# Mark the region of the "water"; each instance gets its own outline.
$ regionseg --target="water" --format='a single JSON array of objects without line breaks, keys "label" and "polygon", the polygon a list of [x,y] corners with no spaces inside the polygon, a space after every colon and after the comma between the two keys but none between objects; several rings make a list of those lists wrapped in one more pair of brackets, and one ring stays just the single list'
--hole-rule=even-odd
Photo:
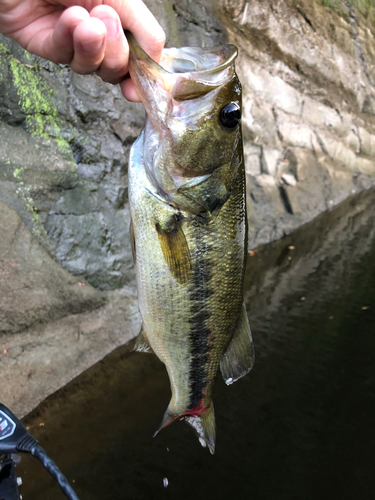
[{"label": "water", "polygon": [[[228,388],[218,375],[213,395],[217,424],[217,447],[214,457],[201,447],[191,428],[180,422],[171,425],[155,438],[151,437],[159,424],[170,397],[168,378],[163,365],[152,355],[131,353],[129,345],[120,348],[41,404],[24,422],[67,476],[82,500],[153,499],[193,499],[311,500],[373,499],[375,485],[375,369],[375,191],[372,190],[345,203],[280,241],[265,246],[249,257],[245,296],[256,346],[256,365],[249,375]],[[59,500],[65,498],[37,461],[25,456],[17,469],[23,480],[22,492],[24,500]]]}]

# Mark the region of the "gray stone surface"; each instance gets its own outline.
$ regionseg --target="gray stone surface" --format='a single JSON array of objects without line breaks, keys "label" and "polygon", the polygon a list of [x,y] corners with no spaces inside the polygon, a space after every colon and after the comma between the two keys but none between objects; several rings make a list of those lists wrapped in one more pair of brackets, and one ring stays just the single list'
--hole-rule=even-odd
[{"label": "gray stone surface", "polygon": [[[352,194],[375,185],[375,164],[373,150],[375,131],[372,111],[365,111],[370,95],[374,95],[373,67],[375,55],[367,40],[374,40],[375,31],[370,18],[357,14],[343,2],[338,2],[335,10],[326,8],[320,2],[298,1],[282,1],[270,4],[260,0],[249,3],[242,1],[221,2],[218,17],[227,31],[229,40],[240,47],[237,69],[244,89],[244,135],[246,139],[245,154],[248,178],[249,245],[253,248],[286,234]],[[262,172],[258,171],[255,144],[260,150],[258,155]]]},{"label": "gray stone surface", "polygon": [[106,300],[105,295],[89,285],[85,285],[58,265],[37,242],[23,223],[17,213],[6,204],[0,202],[0,309],[0,334],[15,334],[37,323],[42,323],[54,319],[58,319],[66,315],[94,309],[104,304]]},{"label": "gray stone surface", "polygon": [[117,347],[134,337],[141,327],[134,287],[125,287],[120,291],[107,293],[101,292],[69,273],[50,257],[25,226],[16,212],[5,203],[0,202],[0,370],[1,377],[0,390],[0,401],[9,406],[21,417],[47,396]]},{"label": "gray stone surface", "polygon": [[[134,276],[128,231],[129,223],[127,172],[129,149],[143,126],[143,106],[126,102],[118,87],[105,84],[98,77],[73,74],[68,67],[61,67],[28,54],[15,43],[0,36],[0,200],[1,204],[0,345],[17,346],[23,337],[23,348],[6,357],[0,349],[0,369],[7,382],[2,387],[1,397],[12,392],[12,377],[16,372],[24,385],[27,363],[34,363],[31,396],[19,410],[24,412],[40,399],[136,332],[133,311],[135,297]],[[355,193],[375,185],[375,65],[373,12],[358,12],[346,2],[334,2],[334,9],[327,8],[318,0],[281,0],[274,2],[235,0],[204,0],[198,3],[187,0],[146,0],[147,4],[167,31],[167,46],[210,46],[234,42],[239,48],[237,68],[243,87],[243,124],[246,164],[250,248],[278,239]],[[84,343],[63,344],[65,336],[74,339],[81,319],[93,333],[87,336]],[[53,370],[42,362],[43,352],[50,345],[60,364]],[[33,360],[24,353],[36,352]],[[113,339],[106,346],[105,335]]]},{"label": "gray stone surface", "polygon": [[109,292],[107,303],[93,311],[69,314],[58,320],[37,324],[15,335],[7,334],[0,337],[0,370],[1,376],[0,401],[11,408],[20,417],[26,414],[46,397],[67,383],[83,371],[104,357],[117,347],[131,340],[140,330],[140,321],[134,288],[124,287],[121,291]]}]

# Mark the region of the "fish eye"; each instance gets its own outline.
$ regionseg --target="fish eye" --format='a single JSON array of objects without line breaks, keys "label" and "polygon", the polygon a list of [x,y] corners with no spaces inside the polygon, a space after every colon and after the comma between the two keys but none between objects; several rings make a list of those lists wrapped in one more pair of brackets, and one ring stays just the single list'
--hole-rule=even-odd
[{"label": "fish eye", "polygon": [[220,122],[227,128],[231,129],[237,126],[240,121],[241,117],[241,111],[239,106],[236,102],[231,102],[223,107],[220,112]]}]

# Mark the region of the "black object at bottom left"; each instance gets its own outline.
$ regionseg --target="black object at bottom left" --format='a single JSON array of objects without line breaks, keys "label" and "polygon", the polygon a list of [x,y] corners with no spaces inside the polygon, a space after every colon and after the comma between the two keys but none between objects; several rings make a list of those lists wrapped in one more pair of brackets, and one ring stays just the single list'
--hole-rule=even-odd
[{"label": "black object at bottom left", "polygon": [[15,467],[21,458],[14,453],[28,453],[38,459],[57,482],[64,493],[69,500],[79,500],[66,478],[55,464],[47,455],[36,439],[31,435],[20,421],[7,407],[0,403],[0,500],[20,500],[20,495],[18,486],[19,481],[16,476]]},{"label": "black object at bottom left", "polygon": [[20,459],[19,455],[10,454],[12,455],[7,454],[0,458],[0,500],[20,500],[21,496],[19,490],[20,479],[16,477],[15,466],[19,463]]}]

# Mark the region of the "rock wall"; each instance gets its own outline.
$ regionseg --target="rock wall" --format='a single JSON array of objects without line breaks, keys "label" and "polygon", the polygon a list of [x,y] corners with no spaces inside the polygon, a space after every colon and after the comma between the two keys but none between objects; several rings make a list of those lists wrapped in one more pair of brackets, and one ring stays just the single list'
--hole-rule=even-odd
[{"label": "rock wall", "polygon": [[[136,333],[140,322],[135,310],[134,276],[128,232],[127,168],[129,151],[142,126],[144,113],[142,106],[125,101],[118,88],[104,83],[95,76],[79,76],[64,68],[30,55],[5,37],[0,37],[0,230],[2,235],[0,261],[0,370],[7,375],[7,392],[0,388],[0,399],[19,405],[19,412],[24,413],[43,397]],[[197,3],[186,0],[148,0],[147,4],[167,31],[167,46],[195,45],[204,46],[233,43],[240,47],[237,68],[243,87],[243,123],[246,164],[250,247],[255,247],[281,237],[348,197],[375,184],[375,33],[370,11],[357,12],[350,2],[335,2],[331,9],[318,0],[251,0],[205,0]],[[30,391],[25,380],[25,352],[34,352],[35,370],[34,391],[25,400],[25,392]],[[57,368],[40,369],[47,338],[52,344],[49,359],[64,348],[65,356],[56,356]],[[14,400],[7,399],[18,382],[24,387]],[[93,317],[102,319],[93,328]],[[70,355],[75,357],[75,363],[66,361]]]},{"label": "rock wall", "polygon": [[255,0],[251,2],[223,2],[219,15],[228,31],[228,38],[242,48],[237,66],[244,89],[244,114],[245,150],[248,179],[250,234],[250,245],[255,246],[280,237],[351,195],[374,184],[375,168],[375,76],[374,27],[370,21],[355,11],[350,3],[339,3],[341,11],[328,9],[316,1],[299,0],[268,2]]}]

